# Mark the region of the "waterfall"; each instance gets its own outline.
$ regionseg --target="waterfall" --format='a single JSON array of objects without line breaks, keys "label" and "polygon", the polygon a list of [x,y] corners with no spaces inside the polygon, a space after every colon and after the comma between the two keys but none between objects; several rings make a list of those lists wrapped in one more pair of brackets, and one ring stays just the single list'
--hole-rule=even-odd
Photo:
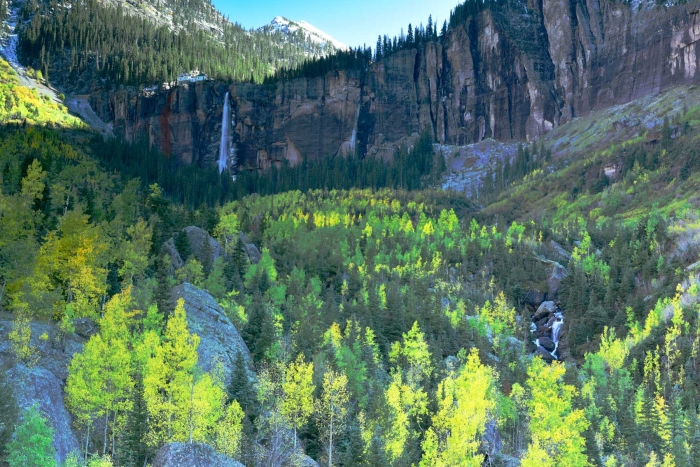
[{"label": "waterfall", "polygon": [[352,131],[350,141],[350,150],[354,155],[356,146],[358,126],[362,99],[361,100],[362,95],[360,92],[360,96],[357,103],[356,113],[355,113],[353,130]]},{"label": "waterfall", "polygon": [[230,130],[231,128],[231,115],[229,99],[229,92],[227,92],[225,96],[224,104],[223,108],[222,125],[220,146],[219,169],[220,175],[228,166],[228,160],[231,150]]},{"label": "waterfall", "polygon": [[563,326],[563,314],[558,311],[555,315],[555,320],[552,326],[552,341],[558,346],[561,329]]}]

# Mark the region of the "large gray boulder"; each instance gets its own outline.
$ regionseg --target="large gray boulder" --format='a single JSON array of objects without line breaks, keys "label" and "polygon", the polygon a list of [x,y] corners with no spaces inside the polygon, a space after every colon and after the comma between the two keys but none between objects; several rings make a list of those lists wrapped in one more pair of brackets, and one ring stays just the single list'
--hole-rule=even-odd
[{"label": "large gray boulder", "polygon": [[240,463],[218,453],[209,445],[194,443],[190,444],[180,443],[169,443],[162,447],[157,453],[152,465],[154,467],[246,467]]},{"label": "large gray boulder", "polygon": [[205,230],[195,226],[189,226],[184,229],[187,234],[193,256],[201,263],[203,264],[208,260],[207,256],[210,255],[210,260],[212,265],[218,258],[225,256],[225,251],[219,242],[208,234]]},{"label": "large gray boulder", "polygon": [[248,369],[252,369],[252,363],[248,348],[233,324],[223,310],[209,293],[186,282],[172,289],[173,308],[178,299],[183,298],[190,332],[197,334],[200,338],[200,343],[198,348],[199,364],[204,371],[211,371],[218,362],[223,363],[224,377],[227,385],[230,381],[230,376],[233,370],[237,353],[241,352],[247,363]]},{"label": "large gray boulder", "polygon": [[69,454],[73,452],[80,453],[80,446],[71,426],[71,417],[64,404],[63,384],[55,375],[46,369],[39,367],[29,368],[23,365],[17,365],[8,372],[8,379],[11,383],[20,409],[20,413],[36,404],[47,419],[54,432],[52,444],[56,451],[56,459],[59,465],[64,462]]},{"label": "large gray boulder", "polygon": [[[53,446],[56,451],[56,459],[59,465],[64,462],[67,456],[72,452],[80,453],[80,445],[72,429],[72,419],[65,406],[63,389],[68,373],[67,367],[74,354],[81,351],[85,339],[74,334],[66,336],[62,335],[56,326],[48,324],[31,323],[32,335],[30,344],[36,348],[38,359],[35,365],[29,368],[15,359],[8,336],[12,329],[12,321],[0,321],[0,368],[6,369],[7,379],[11,383],[16,400],[21,410],[36,404],[47,419],[54,432]],[[88,322],[79,322],[76,326],[81,328],[86,334],[90,334]]]},{"label": "large gray boulder", "polygon": [[[202,264],[210,263],[212,266],[218,258],[225,256],[225,250],[218,241],[209,235],[207,231],[195,226],[190,226],[183,229],[187,235],[193,257]],[[166,254],[170,257],[171,263],[171,273],[180,268],[183,267],[187,258],[182,258],[175,245],[175,241],[172,237],[161,245],[161,252]]]}]

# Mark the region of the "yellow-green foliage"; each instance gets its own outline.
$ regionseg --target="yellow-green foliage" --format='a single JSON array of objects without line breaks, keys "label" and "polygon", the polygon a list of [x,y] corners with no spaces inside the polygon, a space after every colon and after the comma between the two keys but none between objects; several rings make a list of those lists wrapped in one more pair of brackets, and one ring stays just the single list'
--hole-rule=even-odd
[{"label": "yellow-green foliage", "polygon": [[40,95],[36,90],[22,86],[16,73],[5,60],[0,59],[0,123],[25,123],[33,125],[49,125],[64,128],[85,129],[89,128],[81,120],[69,114],[67,109],[64,105],[56,103]]},{"label": "yellow-green foliage", "polygon": [[493,369],[480,363],[477,350],[473,349],[466,364],[458,374],[450,374],[440,383],[437,391],[438,409],[433,416],[433,426],[428,429],[423,444],[424,452],[420,467],[477,467],[482,465],[484,460],[483,454],[477,454],[488,417],[495,408],[495,401],[493,387],[496,377]]}]

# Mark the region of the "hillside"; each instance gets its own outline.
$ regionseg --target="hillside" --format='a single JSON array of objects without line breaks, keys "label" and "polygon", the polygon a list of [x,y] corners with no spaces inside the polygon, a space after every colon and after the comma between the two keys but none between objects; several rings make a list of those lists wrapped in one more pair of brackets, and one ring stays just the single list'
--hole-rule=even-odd
[{"label": "hillside", "polygon": [[[596,466],[696,467],[700,458],[700,174],[700,91],[695,80],[697,3],[657,5],[653,2],[466,2],[440,31],[433,25],[369,51],[343,51],[263,83],[211,81],[156,90],[121,85],[202,60],[215,60],[229,38],[267,36],[290,48],[296,36],[324,50],[309,25],[276,18],[270,28],[236,37],[228,25],[219,33],[207,25],[226,23],[207,2],[103,3],[87,0],[69,5],[25,3],[21,38],[26,58],[41,44],[50,83],[85,76],[73,89],[105,87],[67,99],[72,107],[115,124],[92,130],[61,103],[30,88],[8,63],[0,60],[0,466],[133,467],[213,466],[472,467]],[[224,95],[229,97],[238,165],[235,179],[208,162],[220,137]],[[141,51],[121,48],[141,34],[154,34]],[[199,49],[184,40],[194,34],[207,44]],[[140,77],[123,80],[124,69]]]},{"label": "hillside", "polygon": [[23,64],[39,70],[66,91],[82,94],[103,86],[133,85],[143,87],[173,82],[179,73],[199,69],[213,78],[226,81],[260,81],[283,68],[294,68],[307,61],[334,53],[337,49],[330,37],[318,30],[262,28],[248,31],[224,17],[208,2],[171,1],[163,2],[103,2],[94,0],[59,4],[46,1],[23,1],[20,16],[18,54]]}]

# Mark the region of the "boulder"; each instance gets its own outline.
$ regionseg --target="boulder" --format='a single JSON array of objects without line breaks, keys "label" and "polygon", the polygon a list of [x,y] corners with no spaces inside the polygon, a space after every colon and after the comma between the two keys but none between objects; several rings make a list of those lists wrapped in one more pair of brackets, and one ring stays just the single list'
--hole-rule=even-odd
[{"label": "boulder", "polygon": [[535,308],[539,307],[547,298],[547,293],[536,290],[528,290],[523,297],[523,302],[526,304],[531,306]]},{"label": "boulder", "polygon": [[554,257],[555,257],[557,261],[563,261],[568,262],[571,258],[571,254],[567,251],[559,244],[553,240],[549,243],[554,253]]},{"label": "boulder", "polygon": [[290,458],[290,462],[284,465],[292,465],[295,467],[320,467],[318,463],[313,459],[311,457],[300,452],[293,454]]},{"label": "boulder", "polygon": [[538,346],[535,351],[534,356],[538,356],[544,360],[546,362],[550,363],[556,360],[554,356],[542,347]]},{"label": "boulder", "polygon": [[253,368],[248,348],[233,324],[224,311],[207,291],[200,289],[189,283],[184,283],[172,289],[172,308],[180,297],[184,300],[186,313],[190,332],[197,334],[200,338],[200,343],[198,348],[199,364],[204,371],[211,371],[219,361],[223,364],[225,383],[229,383],[237,353],[241,352],[245,359],[249,369]]},{"label": "boulder", "polygon": [[555,350],[556,346],[554,342],[548,337],[544,336],[546,337],[540,337],[539,340],[540,346],[542,347],[549,352],[553,352]]},{"label": "boulder", "polygon": [[556,313],[557,309],[556,304],[552,301],[544,301],[539,307],[535,313],[533,317],[533,321],[538,321],[544,318],[548,318],[550,314]]},{"label": "boulder", "polygon": [[39,367],[29,368],[23,365],[18,365],[7,372],[8,379],[11,383],[16,399],[21,411],[25,410],[36,404],[53,429],[54,435],[52,444],[56,452],[56,460],[59,465],[65,461],[69,454],[73,452],[80,453],[80,446],[76,437],[71,428],[71,417],[65,406],[62,382],[52,373],[46,369]]},{"label": "boulder", "polygon": [[241,463],[233,460],[221,454],[215,452],[214,448],[208,445],[196,443],[187,444],[183,443],[169,443],[159,449],[153,461],[152,467],[245,467]]},{"label": "boulder", "polygon": [[184,266],[184,262],[180,255],[175,246],[174,240],[171,236],[161,247],[161,251],[169,256],[171,261],[171,273],[174,273],[175,270],[180,268]]},{"label": "boulder", "polygon": [[446,357],[445,362],[446,369],[449,371],[456,371],[459,367],[459,361],[457,357],[455,356],[449,355],[451,356]]},{"label": "boulder", "polygon": [[184,229],[187,234],[193,256],[201,263],[204,264],[208,261],[210,261],[212,265],[218,258],[225,256],[225,252],[220,243],[209,235],[207,231],[195,226],[189,226]]},{"label": "boulder", "polygon": [[260,261],[261,257],[261,253],[259,249],[252,243],[248,239],[244,232],[239,232],[239,237],[242,245],[247,257],[251,264],[256,264]]},{"label": "boulder", "polygon": [[561,284],[562,280],[568,276],[568,272],[566,268],[560,264],[556,262],[552,262],[549,271],[548,280],[547,278],[549,289],[549,296],[553,297],[557,296],[560,289]]},{"label": "boulder", "polygon": [[72,429],[72,419],[65,405],[63,387],[68,375],[67,367],[75,353],[81,351],[84,339],[74,333],[65,337],[55,325],[34,323],[31,324],[32,335],[30,344],[37,349],[38,360],[34,366],[30,368],[16,361],[8,336],[12,329],[12,321],[0,321],[0,368],[7,368],[8,381],[11,383],[15,397],[21,409],[27,409],[36,403],[54,430],[53,445],[56,451],[57,464],[62,464],[71,452],[81,452],[80,445]]}]

